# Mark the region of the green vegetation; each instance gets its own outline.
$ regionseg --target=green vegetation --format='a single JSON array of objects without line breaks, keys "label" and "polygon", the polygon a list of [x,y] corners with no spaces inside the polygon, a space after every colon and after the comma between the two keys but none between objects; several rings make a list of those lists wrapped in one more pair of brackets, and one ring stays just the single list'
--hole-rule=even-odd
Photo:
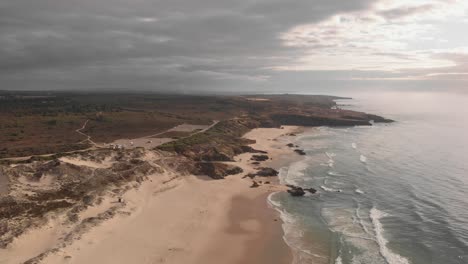
[{"label": "green vegetation", "polygon": [[243,147],[251,142],[249,140],[241,138],[243,135],[251,129],[258,126],[258,123],[248,119],[232,119],[230,120],[225,120],[220,122],[205,132],[199,133],[192,136],[164,144],[158,147],[160,150],[176,152],[196,160],[224,161],[232,159],[234,155],[238,154],[243,152]]},{"label": "green vegetation", "polygon": [[[188,147],[200,146],[204,148],[212,147],[219,150],[219,145],[227,143],[236,149],[240,144],[237,139],[251,128],[259,126],[263,127],[276,126],[279,122],[270,118],[274,114],[292,113],[301,115],[318,114],[325,117],[339,114],[330,110],[335,104],[332,97],[322,96],[284,95],[232,96],[208,96],[174,95],[147,93],[91,93],[69,92],[20,92],[0,91],[0,158],[24,156],[63,152],[84,149],[90,145],[80,143],[87,137],[76,132],[89,120],[85,128],[79,131],[91,136],[94,142],[108,143],[121,138],[135,138],[157,134],[184,123],[202,125],[210,125],[215,120],[223,121],[209,130],[186,138],[188,134],[171,132],[164,135],[173,138],[180,138],[175,142],[162,145],[161,149],[186,153]],[[202,153],[197,149],[193,153]]]}]

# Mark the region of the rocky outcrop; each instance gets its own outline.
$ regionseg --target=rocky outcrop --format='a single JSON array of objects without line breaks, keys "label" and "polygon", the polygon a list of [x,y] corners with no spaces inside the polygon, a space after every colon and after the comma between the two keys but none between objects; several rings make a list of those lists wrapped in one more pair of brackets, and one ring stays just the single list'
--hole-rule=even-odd
[{"label": "rocky outcrop", "polygon": [[293,151],[300,155],[306,155],[305,151],[301,149],[296,149]]},{"label": "rocky outcrop", "polygon": [[304,188],[292,185],[285,185],[291,189],[287,190],[287,192],[293,196],[297,196],[296,197],[300,196],[304,196],[306,191],[312,194],[314,194],[318,191],[316,189],[312,188]]},{"label": "rocky outcrop", "polygon": [[300,187],[295,187],[297,188],[293,188],[286,191],[290,194],[292,195],[290,196],[295,196],[295,197],[299,196],[303,196],[305,195],[305,191]]},{"label": "rocky outcrop", "polygon": [[279,172],[276,170],[272,168],[262,167],[263,168],[259,168],[259,169],[255,174],[255,176],[265,177],[269,177],[278,176]]},{"label": "rocky outcrop", "polygon": [[252,188],[256,188],[260,186],[256,181],[253,181],[251,186],[249,187]]},{"label": "rocky outcrop", "polygon": [[272,114],[270,117],[274,120],[280,124],[284,125],[307,126],[311,127],[320,126],[358,126],[368,126],[372,125],[370,121],[371,119],[364,120],[362,119],[351,119],[340,117],[335,117],[314,115],[310,115],[294,114],[285,113],[283,114]]},{"label": "rocky outcrop", "polygon": [[253,155],[251,158],[251,160],[259,162],[261,161],[265,161],[269,159],[270,158],[266,155]]},{"label": "rocky outcrop", "polygon": [[308,193],[314,194],[318,191],[317,190],[313,188],[306,188],[303,190],[310,192]]},{"label": "rocky outcrop", "polygon": [[267,152],[265,151],[255,149],[249,146],[241,146],[242,151],[245,153],[258,153],[267,154]]},{"label": "rocky outcrop", "polygon": [[205,151],[201,156],[201,160],[204,161],[233,161],[229,154],[224,153],[219,150],[221,149],[215,148],[209,148],[205,150]]},{"label": "rocky outcrop", "polygon": [[258,171],[254,173],[250,173],[245,175],[243,178],[247,178],[248,177],[252,179],[256,177],[256,176],[263,177],[273,177],[278,176],[279,172],[274,169],[265,167],[260,167],[262,168],[258,168]]},{"label": "rocky outcrop", "polygon": [[391,123],[395,121],[393,120],[384,118],[380,116],[371,114],[366,114],[367,119],[371,120],[377,123]]},{"label": "rocky outcrop", "polygon": [[204,162],[200,162],[195,165],[195,169],[194,174],[197,175],[205,175],[210,177],[214,179],[224,179],[225,176],[238,174],[243,172],[242,168],[235,166],[227,164],[222,163]]}]

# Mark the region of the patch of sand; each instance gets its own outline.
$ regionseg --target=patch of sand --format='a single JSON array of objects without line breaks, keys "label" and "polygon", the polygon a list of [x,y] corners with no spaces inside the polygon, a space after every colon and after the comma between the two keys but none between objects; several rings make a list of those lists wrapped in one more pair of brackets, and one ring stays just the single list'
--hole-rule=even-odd
[{"label": "patch of sand", "polygon": [[108,168],[112,166],[112,163],[110,162],[104,162],[100,163],[88,160],[79,159],[77,158],[63,157],[58,159],[60,160],[60,161],[71,164],[79,166],[84,166],[92,168]]},{"label": "patch of sand", "polygon": [[108,146],[112,145],[117,146],[115,145],[120,145],[124,148],[130,149],[140,147],[148,149],[151,149],[163,144],[174,140],[175,139],[167,138],[153,138],[141,137],[143,138],[129,139],[120,139],[115,141],[110,144],[108,144]]},{"label": "patch of sand", "polygon": [[170,131],[187,132],[192,132],[196,130],[203,130],[210,127],[210,125],[198,125],[186,124],[182,124],[168,130],[168,132]]}]

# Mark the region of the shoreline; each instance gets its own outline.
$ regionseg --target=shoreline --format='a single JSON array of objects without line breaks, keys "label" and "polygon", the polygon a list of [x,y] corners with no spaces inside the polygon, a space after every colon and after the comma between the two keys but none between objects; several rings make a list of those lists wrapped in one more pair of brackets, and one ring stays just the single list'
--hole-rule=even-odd
[{"label": "shoreline", "polygon": [[[280,184],[279,176],[274,177],[265,177],[272,183],[271,187],[252,201],[246,200],[235,202],[237,197],[232,198],[233,204],[237,204],[238,207],[245,207],[242,209],[237,208],[240,212],[241,218],[246,216],[245,210],[256,211],[255,217],[261,224],[260,228],[262,232],[255,240],[251,240],[246,248],[244,256],[241,261],[235,263],[250,263],[254,264],[271,263],[293,263],[294,258],[292,248],[286,243],[282,219],[279,211],[270,204],[269,197],[275,193],[287,190],[287,187]],[[254,129],[245,134],[244,138],[255,140],[256,143],[249,145],[255,149],[266,151],[270,159],[256,166],[249,164],[246,167],[246,162],[251,161],[245,158],[253,155],[250,153],[244,153],[235,157],[235,165],[244,168],[243,174],[247,174],[254,171],[256,167],[270,167],[277,170],[302,158],[303,157],[294,152],[293,148],[288,147],[287,144],[293,142],[287,137],[296,137],[296,134],[302,133],[305,128],[297,126],[283,126],[280,128],[260,128]],[[265,187],[268,185],[264,184],[259,187]],[[235,207],[230,209],[236,211]]]},{"label": "shoreline", "polygon": [[[252,165],[251,157],[253,153],[244,153],[235,157],[235,162],[225,162],[240,167],[244,170],[241,174],[228,176],[221,181],[202,176],[181,176],[175,171],[168,171],[152,175],[137,187],[131,187],[122,197],[125,203],[121,204],[116,203],[116,196],[112,194],[106,195],[102,203],[88,208],[80,214],[80,218],[87,226],[72,226],[63,219],[63,214],[50,215],[48,223],[40,227],[31,229],[18,237],[5,249],[0,249],[0,263],[20,263],[34,258],[39,261],[30,263],[180,263],[218,263],[221,257],[224,263],[292,263],[292,251],[283,239],[284,233],[279,213],[268,204],[267,197],[273,192],[286,190],[286,186],[281,186],[277,177],[262,177],[261,181],[270,181],[270,184],[262,184],[257,188],[250,188],[252,180],[242,176],[255,171],[255,167],[261,166],[278,168],[281,164],[281,155],[298,155],[286,145],[288,139],[279,139],[286,134],[296,132],[299,127],[286,127],[282,128],[258,128],[247,133],[244,137],[257,140],[251,146],[256,149],[267,151],[271,159],[258,165]],[[72,164],[74,160],[65,160]],[[110,217],[101,217],[111,213]]]}]

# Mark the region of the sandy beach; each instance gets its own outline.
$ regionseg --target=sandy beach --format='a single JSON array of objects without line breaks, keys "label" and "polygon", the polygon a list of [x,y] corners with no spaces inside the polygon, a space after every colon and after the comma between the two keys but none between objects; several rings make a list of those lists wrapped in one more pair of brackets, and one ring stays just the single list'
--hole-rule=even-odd
[{"label": "sandy beach", "polygon": [[[238,175],[228,176],[223,181],[201,176],[185,176],[181,177],[172,171],[151,175],[148,180],[123,194],[123,203],[117,203],[114,196],[109,196],[99,206],[91,207],[80,213],[80,219],[90,219],[90,225],[85,227],[70,227],[62,223],[60,214],[52,217],[45,226],[27,232],[19,237],[5,249],[0,250],[0,263],[21,263],[45,252],[38,263],[225,263],[291,263],[292,259],[291,251],[282,239],[283,234],[279,214],[268,206],[267,197],[271,192],[286,189],[276,184],[277,180],[268,179],[272,184],[262,184],[257,188],[250,188],[252,180],[243,176],[255,170],[250,160],[251,153],[246,153],[236,156],[234,164],[243,168],[244,172]],[[267,151],[271,160],[263,162],[261,166],[277,167],[274,162],[282,155],[294,155],[293,150],[285,146],[289,137],[280,137],[297,131],[298,127],[284,127],[283,129],[271,128],[254,129],[245,135],[246,138],[255,139],[256,143],[250,146],[256,149]],[[112,208],[113,216],[108,219],[101,216]],[[63,239],[68,234],[73,234],[72,239]],[[82,166],[83,161],[75,161]]]}]

